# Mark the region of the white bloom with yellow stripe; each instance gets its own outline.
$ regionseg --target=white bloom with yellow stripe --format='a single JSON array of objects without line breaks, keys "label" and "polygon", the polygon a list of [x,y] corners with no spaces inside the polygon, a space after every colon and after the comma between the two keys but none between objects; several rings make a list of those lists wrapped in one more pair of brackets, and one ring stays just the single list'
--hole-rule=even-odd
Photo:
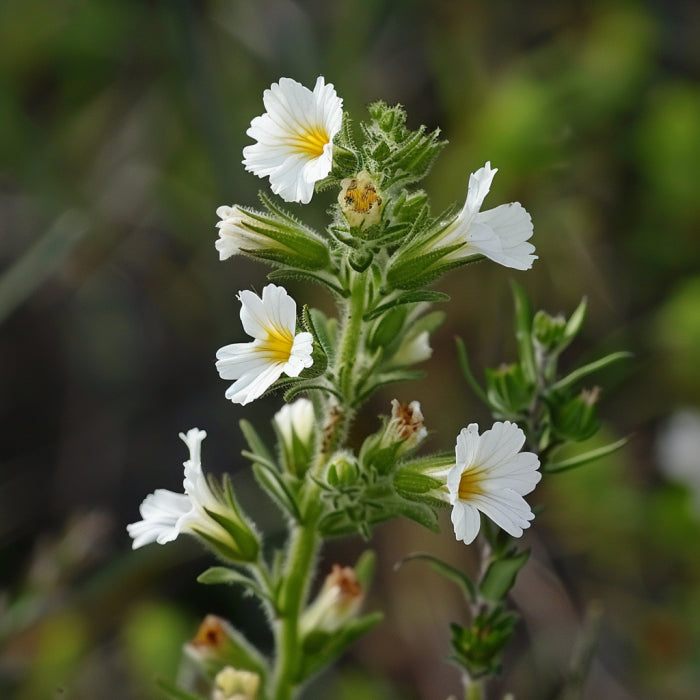
[{"label": "white bloom with yellow stripe", "polygon": [[216,366],[221,378],[237,380],[226,390],[226,397],[236,403],[246,405],[262,395],[283,373],[291,377],[298,377],[304,368],[312,366],[313,336],[307,332],[296,333],[296,303],[283,287],[270,284],[263,289],[261,298],[249,290],[240,291],[241,310],[240,315],[243,328],[254,340],[249,343],[234,343],[218,349]]},{"label": "white bloom with yellow stripe", "polygon": [[530,215],[520,203],[512,202],[482,212],[481,208],[498,168],[492,168],[489,161],[486,165],[470,175],[467,197],[463,208],[453,223],[446,228],[440,240],[442,246],[460,243],[465,245],[449,254],[449,259],[463,259],[482,255],[499,264],[519,270],[529,270],[537,256],[533,254],[536,248],[527,241],[533,236],[533,225]]},{"label": "white bloom with yellow stripe", "polygon": [[456,445],[456,464],[449,469],[446,480],[452,511],[451,517],[457,539],[469,545],[476,537],[480,528],[480,511],[513,537],[520,537],[535,517],[523,496],[531,492],[540,480],[539,459],[535,453],[520,451],[526,439],[523,431],[512,422],[497,422],[480,436],[477,424],[471,424],[458,435]]},{"label": "white bloom with yellow stripe", "polygon": [[332,84],[326,84],[322,76],[317,79],[313,92],[291,78],[282,78],[263,93],[263,100],[266,111],[263,115],[254,118],[246,134],[258,142],[243,149],[243,163],[247,170],[262,178],[269,177],[272,191],[286,201],[307,203],[311,200],[316,182],[327,176],[332,167],[332,143],[342,124],[342,99],[338,97]]}]

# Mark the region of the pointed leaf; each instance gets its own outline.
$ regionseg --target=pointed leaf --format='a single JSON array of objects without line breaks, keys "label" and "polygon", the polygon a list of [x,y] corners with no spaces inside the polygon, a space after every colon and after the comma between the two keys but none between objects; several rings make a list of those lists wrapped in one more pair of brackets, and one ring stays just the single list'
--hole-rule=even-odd
[{"label": "pointed leaf", "polygon": [[527,561],[530,554],[530,550],[526,550],[513,555],[501,558],[495,560],[490,563],[480,585],[480,591],[482,596],[488,600],[496,602],[502,600],[512,587],[518,572]]},{"label": "pointed leaf", "polygon": [[515,332],[519,351],[520,363],[524,373],[529,383],[534,385],[537,380],[537,373],[531,334],[532,328],[532,312],[530,302],[521,286],[514,282],[511,283],[514,301],[515,311]]},{"label": "pointed leaf", "polygon": [[567,471],[604,457],[620,449],[628,442],[628,438],[626,437],[615,442],[562,461],[546,464],[542,467],[542,471],[546,473],[557,473]]},{"label": "pointed leaf", "polygon": [[598,360],[583,366],[573,371],[568,375],[557,382],[550,388],[554,391],[559,391],[568,387],[587,376],[593,373],[601,370],[616,362],[633,357],[632,353],[625,351],[618,351],[610,354]]},{"label": "pointed leaf", "polygon": [[402,566],[405,562],[415,560],[422,560],[427,561],[431,568],[443,577],[457,584],[464,594],[467,599],[472,602],[476,602],[476,589],[470,577],[432,555],[422,552],[418,552],[406,556],[397,564],[395,568]]},{"label": "pointed leaf", "polygon": [[285,513],[291,516],[297,523],[301,518],[296,501],[289,488],[280,474],[264,466],[260,462],[253,464],[253,473],[258,483],[267,493],[281,508]]},{"label": "pointed leaf", "polygon": [[486,395],[486,394],[474,376],[471,370],[465,345],[462,339],[456,335],[455,340],[457,347],[460,365],[463,375],[477,396],[488,406],[490,406],[490,402]]}]

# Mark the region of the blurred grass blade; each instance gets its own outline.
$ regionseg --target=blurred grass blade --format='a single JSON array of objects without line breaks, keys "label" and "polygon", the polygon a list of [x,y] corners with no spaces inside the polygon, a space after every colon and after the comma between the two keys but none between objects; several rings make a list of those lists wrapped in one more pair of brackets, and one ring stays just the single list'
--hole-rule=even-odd
[{"label": "blurred grass blade", "polygon": [[16,308],[60,268],[74,247],[88,230],[87,218],[77,211],[71,210],[61,215],[44,235],[18,260],[0,277],[0,324],[4,321]]}]

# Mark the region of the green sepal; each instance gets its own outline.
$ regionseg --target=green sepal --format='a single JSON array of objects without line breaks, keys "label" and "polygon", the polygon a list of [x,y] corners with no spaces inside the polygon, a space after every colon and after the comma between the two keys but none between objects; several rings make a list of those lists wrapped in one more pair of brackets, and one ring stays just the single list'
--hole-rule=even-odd
[{"label": "green sepal", "polygon": [[310,308],[304,304],[302,312],[302,320],[307,330],[312,333],[316,341],[320,346],[325,354],[328,362],[333,363],[335,355],[335,347],[337,335],[337,319],[326,317],[324,313],[318,309],[314,308]]},{"label": "green sepal", "polygon": [[271,594],[263,590],[255,579],[229,567],[214,566],[209,568],[200,574],[197,578],[197,582],[207,585],[242,585],[247,592],[251,592],[259,598],[266,600],[274,604],[274,600]]},{"label": "green sepal", "polygon": [[477,599],[475,586],[471,578],[457,569],[449,565],[432,555],[421,552],[417,552],[408,555],[398,562],[395,568],[398,568],[408,561],[421,560],[425,561],[430,565],[433,570],[444,578],[456,584],[464,594],[466,599],[471,602],[476,602]]},{"label": "green sepal", "polygon": [[513,418],[519,416],[530,406],[536,389],[535,385],[529,382],[520,364],[513,364],[494,369],[489,368],[485,370],[487,389],[487,395],[489,403],[499,417]]},{"label": "green sepal", "polygon": [[372,581],[376,567],[376,553],[372,550],[367,549],[361,554],[354,565],[355,574],[364,591],[368,590]]},{"label": "green sepal", "polygon": [[462,260],[453,261],[445,263],[440,262],[449,254],[463,247],[462,242],[454,245],[444,247],[424,253],[400,255],[397,261],[389,269],[387,273],[387,282],[393,288],[413,290],[422,287],[435,280],[446,272],[464,264]]},{"label": "green sepal", "polygon": [[524,551],[508,555],[491,561],[481,582],[479,587],[481,595],[486,599],[495,602],[502,600],[511,589],[520,570],[528,560],[531,550]]},{"label": "green sepal", "polygon": [[537,374],[532,337],[532,312],[529,300],[522,287],[515,282],[511,282],[515,309],[515,332],[521,364],[524,376],[529,383],[533,385],[537,382]]},{"label": "green sepal", "polygon": [[412,499],[417,496],[422,496],[443,486],[444,482],[413,470],[404,468],[401,468],[394,473],[393,483],[396,490],[402,497]]},{"label": "green sepal", "polygon": [[609,455],[620,449],[628,442],[628,438],[626,437],[607,445],[558,462],[545,463],[542,468],[543,473],[558,473],[566,471],[582,466],[591,462]]},{"label": "green sepal", "polygon": [[368,347],[372,352],[378,348],[387,346],[398,337],[406,319],[407,311],[404,306],[397,306],[387,311],[371,332],[368,342]]},{"label": "green sepal", "polygon": [[299,684],[303,682],[340,656],[350,645],[382,621],[384,615],[380,612],[375,612],[352,620],[339,630],[328,632],[313,631],[302,640],[302,648],[301,661],[296,680]]},{"label": "green sepal", "polygon": [[171,698],[174,700],[208,700],[208,698],[203,696],[194,694],[178,688],[172,681],[161,678],[155,678],[156,685]]},{"label": "green sepal", "polygon": [[570,398],[559,395],[550,395],[546,400],[549,410],[551,430],[553,434],[562,440],[579,442],[589,439],[600,429],[600,422],[597,418],[597,409],[595,403],[583,394]]},{"label": "green sepal", "polygon": [[319,272],[318,273],[307,270],[301,270],[294,268],[283,267],[272,271],[267,274],[267,279],[273,281],[289,279],[310,281],[319,283],[332,291],[341,297],[348,297],[348,292],[328,278],[325,273]]},{"label": "green sepal", "polygon": [[370,321],[390,310],[401,305],[418,303],[423,302],[445,302],[450,300],[450,296],[445,293],[431,290],[415,290],[400,293],[393,299],[367,312],[363,317],[365,321]]},{"label": "green sepal", "polygon": [[301,517],[296,500],[290,488],[285,482],[283,475],[260,462],[255,461],[252,468],[255,479],[277,505],[281,508],[284,513],[292,517],[295,521],[299,522]]},{"label": "green sepal", "polygon": [[258,539],[247,525],[242,520],[239,522],[222,514],[210,509],[204,508],[204,510],[210,518],[216,522],[230,535],[236,546],[237,551],[227,545],[224,544],[193,526],[193,531],[206,540],[213,546],[217,543],[223,552],[229,550],[235,553],[233,561],[253,561],[257,559],[260,545]]},{"label": "green sepal", "polygon": [[438,518],[434,508],[430,505],[404,499],[400,497],[391,502],[395,511],[421,525],[434,533],[440,533],[440,528]]},{"label": "green sepal", "polygon": [[411,370],[403,368],[380,373],[374,376],[370,386],[363,391],[356,399],[353,405],[356,406],[361,404],[375,391],[380,387],[396,382],[407,381],[416,381],[425,377],[426,373],[422,370]]}]

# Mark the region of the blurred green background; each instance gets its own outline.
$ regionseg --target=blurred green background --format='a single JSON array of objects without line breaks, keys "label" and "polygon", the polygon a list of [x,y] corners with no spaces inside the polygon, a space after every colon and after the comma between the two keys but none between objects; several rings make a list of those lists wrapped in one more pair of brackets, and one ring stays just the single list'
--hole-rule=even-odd
[{"label": "blurred green background", "polygon": [[[486,207],[517,199],[532,213],[539,262],[526,274],[483,263],[451,274],[437,285],[452,296],[447,322],[435,337],[428,381],[389,389],[364,411],[359,428],[372,430],[391,398],[420,399],[435,449],[450,449],[461,426],[490,419],[458,376],[453,335],[463,335],[477,369],[514,359],[509,277],[524,285],[536,307],[569,313],[585,294],[590,308],[582,338],[567,354],[572,366],[613,349],[632,350],[635,360],[600,377],[606,438],[631,435],[629,446],[613,457],[547,481],[531,499],[547,505],[527,539],[534,555],[513,596],[524,617],[506,663],[503,685],[523,700],[556,697],[590,601],[599,601],[603,611],[599,640],[584,697],[692,699],[700,687],[700,244],[700,4],[686,1],[422,2],[418,0],[2,0],[0,15],[0,696],[25,700],[48,698],[156,699],[155,677],[175,677],[181,647],[209,611],[231,618],[263,646],[270,643],[254,603],[232,591],[193,583],[210,561],[191,541],[132,552],[123,525],[137,519],[140,500],[157,486],[180,490],[185,449],[176,433],[194,426],[208,430],[202,458],[206,471],[230,470],[259,524],[279,530],[277,515],[260,499],[241,456],[237,421],[244,416],[263,426],[279,405],[279,398],[265,399],[245,409],[227,402],[212,363],[218,346],[243,339],[235,293],[264,286],[265,267],[239,259],[219,263],[214,246],[218,204],[254,204],[261,183],[240,164],[248,123],[262,111],[261,92],[282,75],[310,85],[320,73],[333,83],[355,120],[375,98],[406,105],[410,126],[439,126],[450,143],[426,182],[436,210],[464,199],[469,174],[488,161],[500,169]],[[387,621],[309,691],[308,698],[442,699],[459,689],[458,671],[445,664],[449,620],[465,621],[466,610],[454,590],[416,562],[394,572],[394,561],[421,548],[469,569],[474,554],[454,542],[447,518],[440,538],[404,522],[378,527],[374,543],[383,563],[368,605],[387,609]],[[331,545],[321,567],[350,562],[364,543],[354,540]],[[303,214],[322,227],[331,192],[316,196]],[[313,287],[291,286],[299,303],[328,304]]]}]

